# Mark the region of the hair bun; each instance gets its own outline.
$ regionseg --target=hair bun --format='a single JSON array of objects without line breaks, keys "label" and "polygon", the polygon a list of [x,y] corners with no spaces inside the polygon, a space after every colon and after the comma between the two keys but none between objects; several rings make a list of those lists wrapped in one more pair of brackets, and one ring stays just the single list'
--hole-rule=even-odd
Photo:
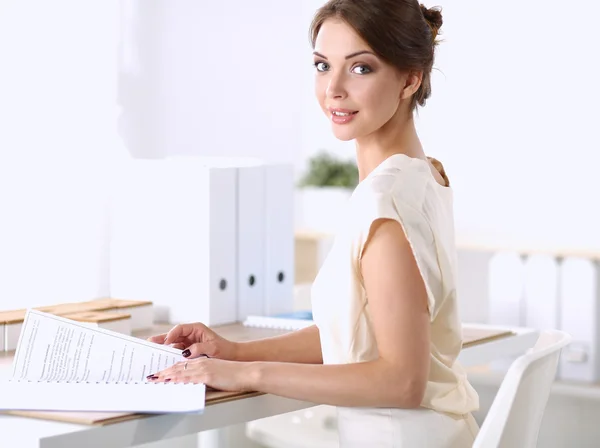
[{"label": "hair bun", "polygon": [[420,8],[426,20],[429,24],[436,35],[438,31],[441,27],[443,23],[442,15],[440,10],[435,8],[428,8],[422,4],[420,4]]}]

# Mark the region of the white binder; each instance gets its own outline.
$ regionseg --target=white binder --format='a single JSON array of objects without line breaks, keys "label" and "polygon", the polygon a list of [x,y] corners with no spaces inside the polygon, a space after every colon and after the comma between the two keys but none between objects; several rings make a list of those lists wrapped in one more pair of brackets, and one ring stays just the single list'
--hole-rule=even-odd
[{"label": "white binder", "polygon": [[238,186],[237,211],[238,223],[237,242],[238,270],[237,274],[238,294],[238,310],[237,317],[240,322],[250,315],[262,315],[265,311],[265,234],[266,222],[265,169],[261,162],[244,164],[240,162],[237,167],[238,171],[237,178]]},{"label": "white binder", "polygon": [[5,337],[5,324],[2,322],[0,322],[0,352],[6,350],[5,345],[5,341],[4,343]]},{"label": "white binder", "polygon": [[260,158],[236,156],[217,157],[211,156],[175,156],[173,160],[188,160],[205,164],[212,167],[220,167],[235,170],[235,188],[236,220],[232,239],[236,245],[236,253],[237,261],[235,265],[236,273],[237,307],[237,321],[244,321],[249,315],[263,315],[265,311],[265,295],[266,291],[265,276],[266,201],[266,171],[264,162]]},{"label": "white binder", "polygon": [[152,301],[162,320],[172,323],[189,322],[202,322],[208,325],[230,323],[236,321],[236,172],[234,168],[209,166],[200,160],[186,159],[133,160],[121,174],[113,200],[111,215],[110,291],[114,298]]},{"label": "white binder", "polygon": [[600,317],[599,284],[599,275],[598,264],[591,260],[580,258],[570,257],[564,259],[560,266],[561,323],[560,328],[572,335],[573,339],[570,345],[564,348],[560,361],[558,375],[561,379],[588,382],[596,382],[600,380],[600,334],[599,327]]},{"label": "white binder", "polygon": [[508,252],[498,252],[491,258],[489,268],[489,323],[506,326],[519,326],[523,325],[524,317],[523,308],[524,285],[524,267],[522,259],[518,253]]},{"label": "white binder", "polygon": [[293,164],[265,164],[265,175],[266,216],[265,225],[265,307],[264,312],[267,316],[291,312],[294,308],[294,250],[295,246],[294,237],[294,175]]},{"label": "white binder", "polygon": [[558,328],[559,322],[558,266],[554,257],[550,255],[540,254],[532,254],[527,257],[524,264],[524,276],[525,318],[524,322],[525,326],[539,330],[544,330]]}]

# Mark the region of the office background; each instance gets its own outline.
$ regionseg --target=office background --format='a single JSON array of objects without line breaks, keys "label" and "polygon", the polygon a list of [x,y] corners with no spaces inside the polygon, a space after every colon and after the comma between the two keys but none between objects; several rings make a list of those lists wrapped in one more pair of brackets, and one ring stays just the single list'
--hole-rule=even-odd
[{"label": "office background", "polygon": [[[353,156],[352,144],[335,141],[312,95],[312,69],[307,29],[312,13],[323,1],[280,2],[273,0],[228,3],[218,2],[115,0],[99,2],[1,0],[0,5],[0,299],[0,308],[17,308],[108,296],[108,188],[114,167],[128,157],[153,158],[181,154],[258,156],[267,160],[293,163],[299,179],[310,157],[323,149],[347,159]],[[446,0],[438,2],[443,8],[444,23],[433,76],[433,95],[416,122],[427,152],[444,163],[455,192],[457,238],[471,245],[519,246],[523,244],[600,251],[600,215],[596,211],[597,171],[600,164],[599,110],[600,94],[600,55],[594,22],[600,13],[600,4],[587,0],[570,5],[560,1],[492,2]],[[464,304],[471,320],[485,317],[487,303]]]}]

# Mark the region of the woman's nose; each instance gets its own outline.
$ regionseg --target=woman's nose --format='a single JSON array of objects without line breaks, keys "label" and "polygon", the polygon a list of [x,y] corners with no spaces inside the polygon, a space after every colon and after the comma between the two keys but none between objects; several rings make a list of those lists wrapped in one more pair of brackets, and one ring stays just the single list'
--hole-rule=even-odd
[{"label": "woman's nose", "polygon": [[327,85],[326,94],[328,98],[333,98],[337,99],[344,98],[347,94],[346,89],[344,83],[343,76],[338,74],[339,75],[332,74]]}]

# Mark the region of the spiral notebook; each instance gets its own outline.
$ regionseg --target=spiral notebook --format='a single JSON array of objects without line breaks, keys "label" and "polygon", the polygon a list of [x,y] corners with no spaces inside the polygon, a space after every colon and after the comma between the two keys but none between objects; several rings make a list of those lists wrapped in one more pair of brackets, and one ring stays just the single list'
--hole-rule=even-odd
[{"label": "spiral notebook", "polygon": [[202,412],[205,405],[206,388],[204,384],[186,384],[154,383],[147,381],[146,377],[185,359],[179,350],[140,339],[35,310],[29,310],[26,315],[13,363],[12,377],[0,381],[0,410],[17,411],[67,411],[155,413],[178,412]]},{"label": "spiral notebook", "polygon": [[281,330],[299,330],[314,325],[313,316],[312,312],[308,311],[296,311],[292,312],[268,316],[256,315],[251,315],[246,318],[243,323],[244,326],[262,328],[267,328]]}]

